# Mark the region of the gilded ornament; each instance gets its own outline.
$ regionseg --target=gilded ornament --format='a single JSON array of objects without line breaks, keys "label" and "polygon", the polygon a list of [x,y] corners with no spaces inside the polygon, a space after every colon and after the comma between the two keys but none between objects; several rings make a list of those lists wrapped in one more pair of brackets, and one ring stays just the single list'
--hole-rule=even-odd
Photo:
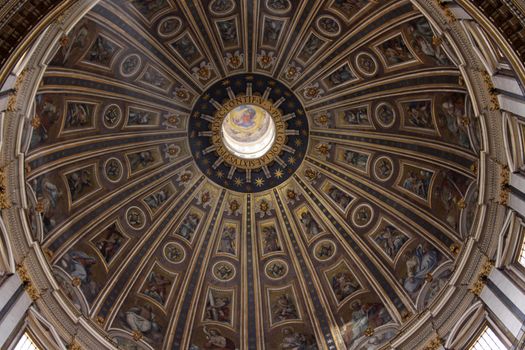
[{"label": "gilded ornament", "polygon": [[492,111],[496,111],[500,109],[500,106],[498,96],[498,91],[494,85],[491,75],[485,70],[482,70],[481,73],[483,77],[483,79],[487,87],[490,97],[490,105],[489,109]]},{"label": "gilded ornament", "polygon": [[135,330],[134,332],[133,330],[132,336],[135,341],[139,341],[143,338],[143,334],[139,331]]},{"label": "gilded ornament", "polygon": [[48,260],[52,260],[54,255],[54,254],[50,249],[46,248],[44,249],[44,253]]},{"label": "gilded ornament", "polygon": [[449,248],[450,252],[455,256],[457,256],[459,254],[460,250],[460,245],[456,243],[453,243]]},{"label": "gilded ornament", "polygon": [[240,205],[238,201],[236,200],[232,200],[229,204],[229,208],[232,213],[236,212],[239,208],[240,210]]},{"label": "gilded ornament", "polygon": [[17,264],[16,267],[16,271],[23,283],[31,282],[30,281],[30,277],[26,267],[22,264]]},{"label": "gilded ornament", "polygon": [[466,127],[470,125],[471,121],[468,117],[465,116],[460,119],[461,125]]},{"label": "gilded ornament", "polygon": [[24,80],[27,74],[28,70],[27,68],[24,68],[19,74],[16,79],[14,87],[15,91],[18,91]]},{"label": "gilded ornament", "polygon": [[[168,118],[168,122],[173,125],[175,125],[179,123],[179,117],[176,115],[170,115]],[[177,93],[181,93],[179,92],[181,91],[177,92]]]},{"label": "gilded ornament", "polygon": [[8,197],[7,188],[7,179],[5,169],[1,168],[0,171],[0,208],[3,209],[7,209],[11,207],[11,203]]},{"label": "gilded ornament", "polygon": [[25,288],[25,290],[28,294],[30,298],[34,301],[38,300],[41,296],[40,292],[33,284],[29,282],[30,283],[25,284],[24,290]]},{"label": "gilded ornament", "polygon": [[263,212],[267,212],[270,208],[269,203],[267,201],[263,200],[261,201],[259,206],[261,211]]},{"label": "gilded ornament", "polygon": [[16,94],[10,94],[8,98],[8,100],[6,110],[8,112],[14,112],[16,109],[16,101],[17,99]]},{"label": "gilded ornament", "polygon": [[175,95],[177,97],[182,100],[184,100],[188,99],[189,95],[188,94],[185,90],[181,89],[177,89]]},{"label": "gilded ornament", "polygon": [[101,316],[98,316],[96,319],[97,324],[101,326],[103,326],[105,323],[105,318]]},{"label": "gilded ornament", "polygon": [[478,276],[478,278],[474,283],[470,291],[477,296],[481,296],[480,295],[486,284],[489,276],[493,268],[495,263],[491,260],[487,260],[483,265]]},{"label": "gilded ornament", "polygon": [[483,266],[481,270],[480,274],[484,276],[489,276],[491,272],[494,267],[495,263],[493,260],[488,260]]},{"label": "gilded ornament", "polygon": [[322,143],[316,146],[317,150],[320,154],[325,156],[329,154],[330,148],[331,148],[329,144]]},{"label": "gilded ornament", "polygon": [[375,331],[373,328],[369,327],[365,330],[364,335],[367,337],[372,337],[374,335]]},{"label": "gilded ornament", "polygon": [[317,120],[318,120],[319,124],[324,125],[328,124],[329,118],[327,114],[323,114],[319,116]]},{"label": "gilded ornament", "polygon": [[319,88],[315,87],[309,87],[311,88],[307,88],[305,93],[307,97],[312,99],[317,97],[318,96],[320,92]]},{"label": "gilded ornament", "polygon": [[35,209],[37,213],[43,213],[45,210],[45,205],[43,201],[38,201],[36,204]]},{"label": "gilded ornament", "polygon": [[445,1],[441,0],[435,0],[438,5],[444,11],[445,15],[449,20],[451,22],[453,22],[457,20],[457,19],[451,10],[447,7],[447,3]]},{"label": "gilded ornament", "polygon": [[410,312],[406,310],[404,310],[401,314],[402,321],[405,322],[413,316],[414,315]]},{"label": "gilded ornament", "polygon": [[74,277],[71,282],[71,284],[75,287],[79,287],[81,285],[81,281],[79,277]]},{"label": "gilded ornament", "polygon": [[316,171],[312,169],[306,169],[305,171],[305,175],[307,179],[307,180],[311,182],[316,180],[319,176],[319,173]]},{"label": "gilded ornament", "polygon": [[34,117],[33,117],[31,121],[31,126],[36,129],[40,127],[42,124],[41,119],[38,115]]},{"label": "gilded ornament", "polygon": [[0,209],[7,209],[11,208],[11,203],[5,194],[1,193],[0,194]]},{"label": "gilded ornament", "polygon": [[68,345],[68,350],[82,350],[81,346],[74,340]]},{"label": "gilded ornament", "polygon": [[66,34],[64,34],[60,37],[59,42],[60,46],[63,47],[67,47],[69,43],[70,39],[69,38]]},{"label": "gilded ornament", "polygon": [[425,277],[425,281],[429,283],[433,281],[433,275],[431,273],[427,273]]},{"label": "gilded ornament", "polygon": [[440,349],[443,343],[442,339],[438,336],[429,342],[429,344],[423,349],[426,350],[436,350]]},{"label": "gilded ornament", "polygon": [[510,194],[510,185],[509,187],[510,180],[510,171],[508,166],[507,165],[503,165],[501,166],[500,177],[500,186],[499,199],[499,203],[503,205],[507,205],[508,203],[509,198]]}]

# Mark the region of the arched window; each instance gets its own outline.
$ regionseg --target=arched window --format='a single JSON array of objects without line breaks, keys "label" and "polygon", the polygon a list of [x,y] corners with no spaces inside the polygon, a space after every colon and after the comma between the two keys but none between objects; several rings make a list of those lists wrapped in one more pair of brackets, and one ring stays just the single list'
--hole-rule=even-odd
[{"label": "arched window", "polygon": [[469,350],[506,350],[508,349],[489,326],[486,325],[482,328],[483,330],[476,340],[473,345],[469,347]]},{"label": "arched window", "polygon": [[40,350],[40,349],[35,343],[32,339],[28,332],[25,332],[21,337],[16,345],[13,349],[14,350]]}]

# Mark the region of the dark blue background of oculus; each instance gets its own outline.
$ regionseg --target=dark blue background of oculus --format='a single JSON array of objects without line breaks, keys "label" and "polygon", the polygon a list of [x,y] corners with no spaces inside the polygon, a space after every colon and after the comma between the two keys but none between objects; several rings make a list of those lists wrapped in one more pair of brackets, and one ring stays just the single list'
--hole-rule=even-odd
[{"label": "dark blue background of oculus", "polygon": [[[268,77],[251,74],[245,74],[227,78],[214,84],[197,101],[192,112],[188,128],[189,144],[195,161],[203,173],[216,183],[224,187],[235,191],[251,193],[264,191],[272,188],[282,183],[295,173],[302,162],[307,151],[309,130],[308,123],[304,108],[296,96],[283,84]],[[287,164],[286,168],[282,168],[278,162],[271,162],[268,167],[272,176],[267,179],[262,169],[252,170],[251,183],[246,183],[246,171],[238,168],[230,181],[227,177],[231,167],[225,162],[216,169],[211,168],[219,156],[215,151],[205,155],[201,152],[212,144],[210,137],[198,137],[199,131],[211,131],[211,123],[201,118],[200,114],[214,115],[216,109],[209,101],[213,99],[222,104],[229,100],[226,87],[231,87],[237,96],[245,95],[248,82],[252,83],[252,94],[261,96],[268,86],[272,89],[268,99],[274,102],[282,97],[286,99],[279,107],[283,116],[295,112],[296,117],[285,122],[287,130],[299,130],[299,135],[292,135],[287,137],[285,144],[296,150],[294,154],[284,151],[279,155]],[[259,178],[265,181],[262,186],[257,186],[255,181]],[[274,174],[281,169],[284,175],[279,179]],[[235,179],[241,179],[241,183],[236,182]],[[295,163],[291,162],[295,158]]]}]

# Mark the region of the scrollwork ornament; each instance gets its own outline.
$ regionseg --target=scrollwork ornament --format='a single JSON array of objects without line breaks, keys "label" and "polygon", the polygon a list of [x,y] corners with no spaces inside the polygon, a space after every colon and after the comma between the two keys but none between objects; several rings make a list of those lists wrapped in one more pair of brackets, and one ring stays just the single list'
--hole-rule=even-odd
[{"label": "scrollwork ornament", "polygon": [[461,249],[460,245],[456,243],[453,243],[449,248],[450,252],[455,256],[458,256]]},{"label": "scrollwork ornament", "polygon": [[10,208],[11,206],[7,193],[7,179],[5,169],[1,168],[3,169],[0,169],[0,208],[5,209]]},{"label": "scrollwork ornament", "polygon": [[499,203],[502,205],[507,205],[509,200],[510,192],[510,185],[509,187],[510,179],[510,171],[508,166],[506,165],[500,165],[501,168],[500,173],[500,182]]},{"label": "scrollwork ornament", "polygon": [[33,284],[30,277],[29,273],[25,265],[23,264],[17,264],[16,267],[16,271],[19,276],[19,277],[23,283],[25,291],[27,292],[30,298],[34,301],[38,300],[41,297],[40,292]]},{"label": "scrollwork ornament", "polygon": [[365,330],[364,335],[367,337],[371,337],[375,334],[375,330],[372,328],[370,327]]},{"label": "scrollwork ornament", "polygon": [[424,349],[425,350],[436,350],[440,349],[443,344],[443,340],[438,336],[437,337],[430,341],[428,344]]},{"label": "scrollwork ornament", "polygon": [[9,95],[6,110],[8,112],[12,112],[16,111],[16,105],[17,97],[15,93],[13,93]]},{"label": "scrollwork ornament", "polygon": [[487,260],[483,265],[480,271],[477,279],[474,283],[470,290],[473,294],[479,297],[481,295],[482,291],[486,285],[489,276],[493,268],[494,268],[495,262],[491,260]]},{"label": "scrollwork ornament", "polygon": [[78,342],[75,342],[77,341],[73,339],[73,341],[69,344],[67,348],[69,349],[67,350],[82,350],[82,348]]},{"label": "scrollwork ornament", "polygon": [[457,21],[457,19],[455,15],[453,13],[448,7],[446,2],[442,0],[435,0],[438,5],[444,12],[446,17],[448,18],[449,22],[453,22]]},{"label": "scrollwork ornament", "polygon": [[132,336],[135,341],[139,341],[142,340],[143,336],[143,334],[139,331],[135,330],[134,332],[133,330]]}]

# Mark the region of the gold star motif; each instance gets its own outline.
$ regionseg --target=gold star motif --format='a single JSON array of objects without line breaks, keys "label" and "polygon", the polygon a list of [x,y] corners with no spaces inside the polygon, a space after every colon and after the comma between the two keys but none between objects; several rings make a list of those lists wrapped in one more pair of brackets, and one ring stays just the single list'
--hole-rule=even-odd
[{"label": "gold star motif", "polygon": [[303,125],[303,121],[301,120],[296,120],[295,125],[299,127]]},{"label": "gold star motif", "polygon": [[242,185],[242,181],[241,179],[237,177],[234,181],[234,182],[236,186],[240,186]]},{"label": "gold star motif", "polygon": [[282,170],[283,169],[277,169],[274,174],[276,178],[280,179],[281,178],[282,178],[284,174]]},{"label": "gold star motif", "polygon": [[216,172],[216,176],[220,179],[222,179],[223,175],[224,177],[224,172],[223,174],[222,170],[220,170]]},{"label": "gold star motif", "polygon": [[298,139],[295,140],[295,145],[299,147],[300,146],[303,144],[302,140],[298,138]]},{"label": "gold star motif", "polygon": [[228,80],[224,80],[222,83],[223,87],[224,86],[230,85],[230,81]]},{"label": "gold star motif", "polygon": [[257,178],[255,182],[256,186],[259,187],[263,186],[264,184],[264,179],[260,178]]},{"label": "gold star motif", "polygon": [[201,162],[205,165],[209,165],[209,160],[210,159],[206,158]]},{"label": "gold star motif", "polygon": [[297,162],[296,161],[295,157],[291,156],[288,158],[288,163],[292,165],[293,165]]}]

